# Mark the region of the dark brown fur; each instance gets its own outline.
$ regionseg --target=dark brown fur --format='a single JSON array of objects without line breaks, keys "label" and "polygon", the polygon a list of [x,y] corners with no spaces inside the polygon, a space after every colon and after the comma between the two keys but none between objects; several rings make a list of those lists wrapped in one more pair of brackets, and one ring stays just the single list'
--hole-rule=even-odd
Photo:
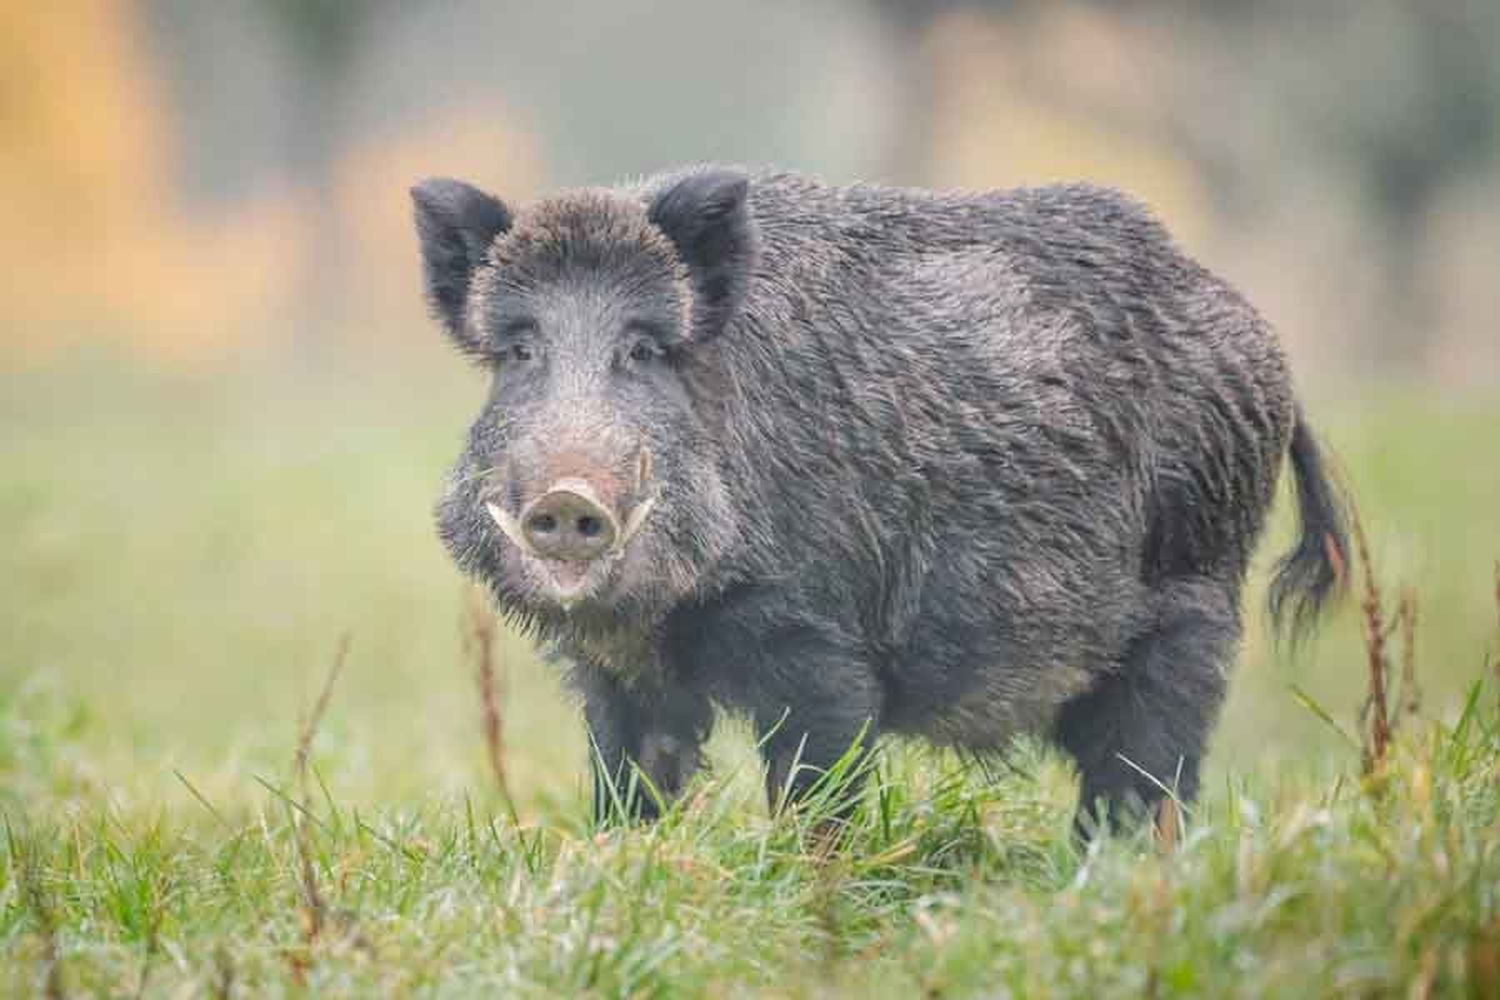
[{"label": "dark brown fur", "polygon": [[[799,793],[857,740],[902,731],[975,752],[1000,751],[1019,732],[1048,734],[1079,762],[1085,805],[1124,809],[1155,803],[1168,787],[1189,798],[1240,635],[1240,589],[1288,453],[1296,473],[1304,537],[1278,576],[1277,593],[1301,621],[1330,593],[1345,546],[1339,507],[1295,403],[1284,357],[1270,328],[1236,292],[1185,256],[1142,207],[1112,191],[1078,185],[959,196],[867,186],[834,188],[800,176],[699,168],[615,190],[562,195],[518,214],[458,182],[429,182],[415,190],[430,298],[451,336],[496,376],[438,514],[443,536],[462,568],[489,582],[502,609],[565,655],[597,746],[601,789],[633,763],[667,796],[692,772],[715,705],[750,714],[762,736],[773,800],[785,784]],[[565,607],[549,588],[549,570],[517,549],[483,512],[485,501],[521,506],[544,482],[561,441],[604,479],[625,475],[643,448],[654,458],[650,485],[619,501],[622,519],[650,489],[661,499],[639,536],[614,561],[590,567],[583,597]]]}]

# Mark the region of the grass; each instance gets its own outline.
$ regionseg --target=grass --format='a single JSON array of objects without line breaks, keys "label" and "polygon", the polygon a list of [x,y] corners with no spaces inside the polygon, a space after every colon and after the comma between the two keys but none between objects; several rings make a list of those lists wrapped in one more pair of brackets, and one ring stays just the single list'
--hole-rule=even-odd
[{"label": "grass", "polygon": [[[1295,659],[1277,651],[1253,623],[1211,759],[1203,801],[1186,815],[1170,852],[1145,837],[1116,839],[1080,854],[1067,837],[1074,785],[1060,758],[1029,744],[993,775],[914,747],[891,747],[839,852],[813,850],[816,812],[768,818],[746,733],[733,727],[714,741],[715,768],[659,826],[596,831],[586,822],[583,730],[548,669],[511,636],[479,627],[431,534],[426,511],[479,387],[444,368],[360,372],[343,380],[171,377],[98,363],[0,382],[0,524],[0,806],[7,832],[0,860],[0,993],[56,995],[468,994],[571,995],[1500,995],[1500,686],[1491,677],[1500,636],[1493,566],[1500,549],[1500,464],[1493,461],[1500,405],[1392,394],[1314,407],[1358,494],[1383,595],[1381,636],[1403,615],[1402,587],[1419,595],[1417,629],[1390,633],[1380,678],[1392,677],[1389,746],[1364,774],[1372,717],[1358,717],[1370,675],[1357,597]],[[1418,714],[1403,710],[1408,656],[1422,688]],[[324,698],[344,634],[348,658]],[[1283,523],[1265,556],[1286,544]]]}]

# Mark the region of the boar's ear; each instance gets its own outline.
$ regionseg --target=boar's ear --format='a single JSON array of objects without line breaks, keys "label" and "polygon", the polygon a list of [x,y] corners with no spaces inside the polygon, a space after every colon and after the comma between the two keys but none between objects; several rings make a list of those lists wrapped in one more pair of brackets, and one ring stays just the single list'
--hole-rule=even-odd
[{"label": "boar's ear", "polygon": [[511,214],[501,201],[466,183],[446,178],[431,178],[423,181],[411,188],[416,227],[422,252],[426,293],[433,312],[461,347],[470,347],[465,329],[465,315],[472,277],[484,260],[493,241],[511,226]]},{"label": "boar's ear", "polygon": [[648,207],[649,220],[667,235],[688,268],[693,290],[693,339],[707,339],[720,332],[739,309],[748,288],[756,251],[755,225],[747,201],[749,178],[741,171],[725,169],[710,169],[690,174],[655,196]]}]

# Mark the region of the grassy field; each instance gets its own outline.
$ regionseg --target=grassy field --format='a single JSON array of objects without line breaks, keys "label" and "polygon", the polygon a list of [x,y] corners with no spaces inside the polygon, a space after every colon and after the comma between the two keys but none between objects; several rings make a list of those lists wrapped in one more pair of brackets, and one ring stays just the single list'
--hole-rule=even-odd
[{"label": "grassy field", "polygon": [[[803,847],[808,816],[767,818],[746,733],[733,725],[713,743],[714,770],[661,826],[595,833],[584,820],[584,733],[549,670],[509,636],[500,641],[505,762],[522,824],[511,822],[489,771],[463,623],[468,593],[433,540],[427,511],[481,385],[449,366],[351,372],[338,378],[163,376],[103,362],[0,378],[0,783],[7,841],[0,853],[0,991],[132,994],[396,993],[893,995],[1458,995],[1500,991],[1500,689],[1482,679],[1498,638],[1494,564],[1500,553],[1500,404],[1388,392],[1310,405],[1356,493],[1390,605],[1405,586],[1418,594],[1419,716],[1404,723],[1380,778],[1361,781],[1356,715],[1367,680],[1357,601],[1349,601],[1296,658],[1276,649],[1253,622],[1209,765],[1205,795],[1169,853],[1142,839],[1111,841],[1081,855],[1067,838],[1073,782],[1060,758],[1027,745],[1001,774],[968,773],[954,761],[910,747],[891,748],[842,853],[820,860]],[[300,729],[345,634],[350,654],[313,739],[306,804],[293,765]],[[1267,559],[1287,543],[1284,522],[1263,552]]]}]

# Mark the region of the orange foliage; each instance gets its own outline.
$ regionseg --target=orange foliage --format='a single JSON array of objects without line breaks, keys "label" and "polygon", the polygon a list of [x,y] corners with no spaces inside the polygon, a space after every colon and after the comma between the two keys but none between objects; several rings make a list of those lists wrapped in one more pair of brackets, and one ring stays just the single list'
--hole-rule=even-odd
[{"label": "orange foliage", "polygon": [[[0,139],[0,297],[8,321],[0,327],[0,364],[47,358],[86,343],[104,343],[180,365],[210,364],[277,337],[278,321],[295,314],[301,267],[315,243],[310,229],[329,217],[312,209],[310,192],[287,183],[206,215],[189,215],[178,202],[172,177],[177,125],[156,86],[155,69],[138,33],[138,10],[125,0],[0,0],[0,93],[6,100]],[[532,190],[540,173],[532,143],[493,109],[430,119],[418,134],[355,145],[336,166],[337,218],[349,231],[352,298],[358,299],[359,316],[416,316],[420,307],[406,188],[422,174],[442,171],[471,176],[515,196]]]},{"label": "orange foliage", "polygon": [[15,0],[0,4],[0,92],[7,95],[6,117],[0,138],[0,244],[0,293],[12,320],[0,334],[0,346],[9,353],[34,353],[44,347],[39,331],[48,316],[75,323],[91,312],[114,308],[113,294],[136,275],[134,266],[124,276],[108,272],[115,250],[155,210],[160,194],[162,131],[157,106],[124,3],[111,0],[61,0],[44,4]]}]

